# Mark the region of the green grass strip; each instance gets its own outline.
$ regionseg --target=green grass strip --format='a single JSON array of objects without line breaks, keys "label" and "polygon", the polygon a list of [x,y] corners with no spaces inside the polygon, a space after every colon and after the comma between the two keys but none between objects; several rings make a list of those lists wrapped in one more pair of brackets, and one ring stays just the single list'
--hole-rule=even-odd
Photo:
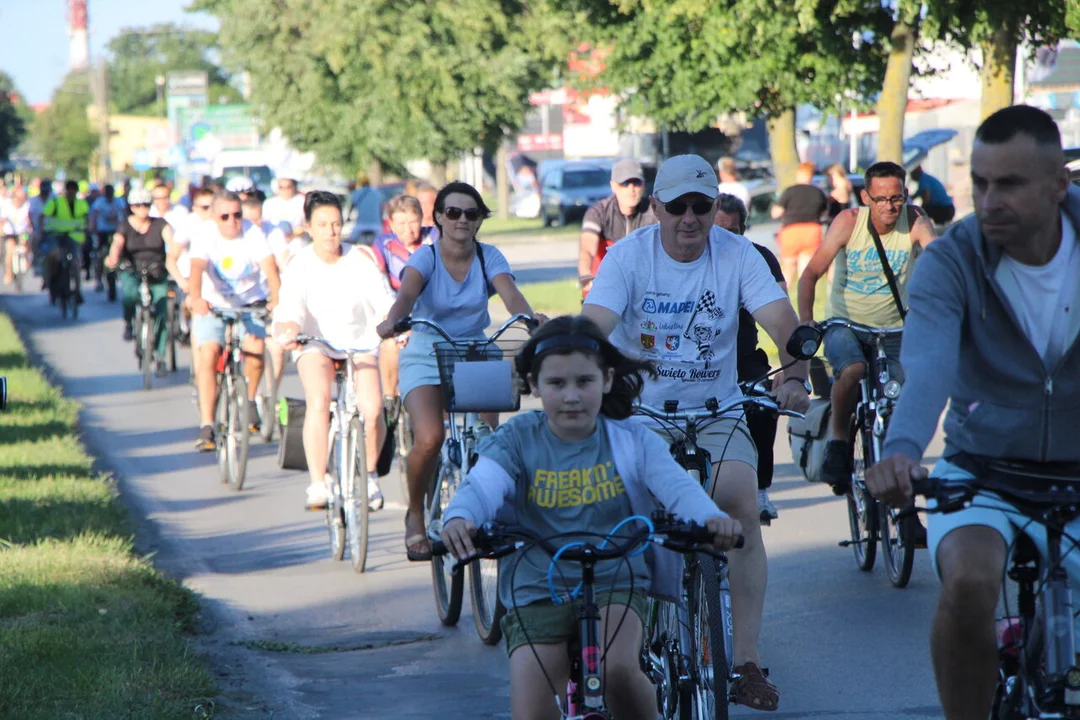
[{"label": "green grass strip", "polygon": [[77,404],[64,398],[27,360],[24,349],[8,317],[0,313],[0,374],[8,377],[9,403],[6,413],[0,413],[0,717],[33,720],[39,718],[210,718],[217,687],[189,643],[199,605],[192,593],[155,570],[149,562],[132,552],[133,527],[108,478],[97,476],[76,432]]}]

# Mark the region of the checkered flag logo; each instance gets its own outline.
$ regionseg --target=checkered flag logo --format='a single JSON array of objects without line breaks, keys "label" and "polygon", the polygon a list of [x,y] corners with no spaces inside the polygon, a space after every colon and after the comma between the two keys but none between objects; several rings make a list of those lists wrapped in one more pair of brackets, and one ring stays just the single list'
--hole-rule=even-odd
[{"label": "checkered flag logo", "polygon": [[723,312],[720,308],[716,307],[714,293],[710,290],[705,290],[697,303],[696,310],[697,313],[707,313],[711,318],[716,319],[723,317]]}]

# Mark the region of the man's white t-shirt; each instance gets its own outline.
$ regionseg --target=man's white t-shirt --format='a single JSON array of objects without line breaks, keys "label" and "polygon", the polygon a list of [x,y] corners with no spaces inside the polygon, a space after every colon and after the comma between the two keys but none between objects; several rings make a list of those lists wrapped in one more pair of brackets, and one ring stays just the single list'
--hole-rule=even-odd
[{"label": "man's white t-shirt", "polygon": [[298,193],[288,200],[284,200],[281,196],[274,196],[263,202],[263,221],[276,225],[287,223],[293,231],[304,226],[305,222],[304,211],[304,196]]},{"label": "man's white t-shirt", "polygon": [[748,212],[750,209],[750,195],[749,191],[745,185],[739,182],[731,182],[729,183],[720,183],[718,186],[719,193],[732,195],[738,198],[742,201]]},{"label": "man's white t-shirt", "polygon": [[220,307],[240,308],[267,299],[267,292],[262,281],[261,261],[273,255],[261,228],[244,221],[242,236],[229,240],[222,237],[216,227],[208,228],[193,237],[189,252],[192,259],[201,259],[207,262],[207,269],[203,279],[201,295],[211,306]]},{"label": "man's white t-shirt", "polygon": [[337,347],[344,349],[377,349],[380,339],[375,329],[385,317],[394,301],[388,282],[367,248],[342,245],[342,258],[333,264],[324,263],[316,254],[313,245],[302,250],[291,260],[289,272],[281,286],[280,302],[274,313],[275,322],[293,322],[300,325],[301,333],[321,336]]},{"label": "man's white t-shirt", "polygon": [[150,218],[156,218],[161,217],[170,225],[175,233],[191,212],[180,204],[170,206],[169,210],[163,214],[157,209],[156,205],[151,205],[150,212]]},{"label": "man's white t-shirt", "polygon": [[752,313],[773,301],[786,299],[762,257],[749,240],[712,225],[704,255],[690,263],[679,263],[668,255],[661,244],[659,224],[639,228],[611,248],[602,264],[585,303],[610,309],[621,317],[610,339],[625,354],[655,362],[659,379],[646,381],[642,402],[661,407],[665,401],[678,400],[680,408],[701,408],[709,397],[723,402],[737,394],[736,344],[740,307]]},{"label": "man's white t-shirt", "polygon": [[24,202],[18,209],[10,201],[6,201],[0,211],[0,217],[3,221],[0,227],[0,234],[5,235],[21,235],[30,232],[30,205],[28,201]]},{"label": "man's white t-shirt", "polygon": [[995,278],[1005,295],[1024,331],[1042,358],[1047,368],[1054,368],[1077,335],[1080,320],[1076,320],[1080,307],[1076,307],[1080,296],[1080,252],[1077,245],[1076,231],[1068,217],[1062,214],[1062,237],[1058,252],[1045,266],[1028,266],[1004,254],[995,271]]},{"label": "man's white t-shirt", "polygon": [[180,254],[177,261],[178,270],[183,278],[190,278],[190,247],[194,238],[202,234],[212,234],[217,232],[216,225],[213,221],[202,218],[199,214],[192,212],[179,221],[173,232],[173,243],[183,249]]}]

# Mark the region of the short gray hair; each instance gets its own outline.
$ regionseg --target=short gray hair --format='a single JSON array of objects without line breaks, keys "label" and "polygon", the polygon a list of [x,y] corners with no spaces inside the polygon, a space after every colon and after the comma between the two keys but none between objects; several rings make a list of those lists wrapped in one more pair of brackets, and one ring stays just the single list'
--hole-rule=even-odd
[{"label": "short gray hair", "polygon": [[242,203],[242,201],[238,193],[226,190],[221,190],[214,195],[214,202],[221,201]]},{"label": "short gray hair", "polygon": [[739,221],[739,225],[740,233],[745,233],[748,216],[748,211],[745,205],[741,199],[733,195],[726,193],[720,193],[718,197],[717,209],[728,214],[738,215]]}]

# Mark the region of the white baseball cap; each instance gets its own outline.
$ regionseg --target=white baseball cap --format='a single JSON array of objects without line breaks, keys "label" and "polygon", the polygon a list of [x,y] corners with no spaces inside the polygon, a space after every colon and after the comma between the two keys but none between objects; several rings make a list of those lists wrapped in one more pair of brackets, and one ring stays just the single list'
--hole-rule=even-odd
[{"label": "white baseball cap", "polygon": [[667,203],[683,195],[691,193],[701,194],[713,200],[718,194],[718,178],[711,164],[698,155],[688,154],[671,157],[659,167],[654,184],[653,194],[660,202]]},{"label": "white baseball cap", "polygon": [[239,193],[250,193],[255,190],[255,186],[252,180],[245,176],[238,176],[229,180],[226,185],[226,190],[230,192]]}]

